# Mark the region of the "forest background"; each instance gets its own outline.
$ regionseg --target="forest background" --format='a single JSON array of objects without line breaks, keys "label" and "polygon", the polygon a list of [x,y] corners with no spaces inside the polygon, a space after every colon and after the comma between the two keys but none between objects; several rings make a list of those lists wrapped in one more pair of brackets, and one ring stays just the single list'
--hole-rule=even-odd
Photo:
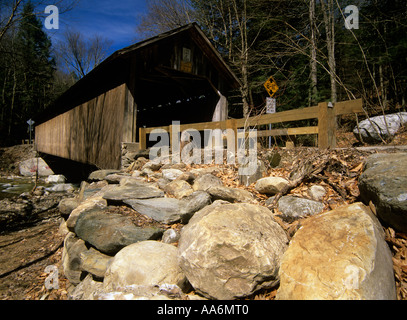
[{"label": "forest background", "polygon": [[[236,118],[265,112],[267,93],[262,85],[271,75],[276,81],[280,89],[275,96],[278,111],[308,107],[323,101],[333,102],[358,98],[364,98],[365,117],[406,110],[407,62],[407,2],[403,0],[146,0],[146,11],[134,21],[135,39],[146,38],[196,21],[241,80],[242,87],[229,95],[229,115]],[[55,99],[107,57],[111,43],[109,39],[99,35],[86,35],[74,28],[66,28],[61,39],[53,43],[44,29],[45,13],[37,11],[38,5],[45,1],[0,0],[0,145],[14,145],[28,138],[27,120],[34,118],[51,107]],[[48,4],[57,5],[60,15],[75,8],[79,0],[60,0]],[[350,12],[345,11],[348,6],[358,9]]]}]

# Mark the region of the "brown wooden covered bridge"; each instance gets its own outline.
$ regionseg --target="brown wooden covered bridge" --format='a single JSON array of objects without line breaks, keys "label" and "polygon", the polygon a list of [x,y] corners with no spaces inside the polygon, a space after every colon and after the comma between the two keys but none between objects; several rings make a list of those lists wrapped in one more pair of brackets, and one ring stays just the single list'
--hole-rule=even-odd
[{"label": "brown wooden covered bridge", "polygon": [[35,144],[39,152],[83,163],[95,165],[101,168],[120,168],[122,143],[138,143],[138,128],[147,127],[167,126],[173,121],[190,123],[227,120],[227,105],[221,97],[234,88],[239,88],[240,82],[198,26],[194,23],[165,33],[115,52],[61,96],[47,114],[39,121],[35,131]]}]

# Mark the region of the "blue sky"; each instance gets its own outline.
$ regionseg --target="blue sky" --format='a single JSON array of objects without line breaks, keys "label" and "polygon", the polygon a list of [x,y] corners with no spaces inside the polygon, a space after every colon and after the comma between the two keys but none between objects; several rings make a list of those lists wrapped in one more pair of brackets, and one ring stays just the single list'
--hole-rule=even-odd
[{"label": "blue sky", "polygon": [[[108,53],[109,55],[115,51],[141,40],[136,33],[136,27],[139,16],[145,12],[146,5],[145,0],[122,0],[118,1],[100,0],[80,0],[72,10],[59,15],[59,29],[49,31],[52,40],[56,40],[61,37],[67,28],[72,28],[79,31],[86,36],[98,34],[112,41],[112,46]],[[44,5],[37,8],[43,11],[46,5],[57,5],[57,1],[44,1]]]}]

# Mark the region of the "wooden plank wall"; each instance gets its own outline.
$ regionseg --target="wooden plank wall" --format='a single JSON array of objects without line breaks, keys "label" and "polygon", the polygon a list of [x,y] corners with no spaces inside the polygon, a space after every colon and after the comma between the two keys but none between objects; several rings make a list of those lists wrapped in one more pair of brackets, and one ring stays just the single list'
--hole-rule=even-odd
[{"label": "wooden plank wall", "polygon": [[121,165],[121,143],[123,139],[123,132],[125,116],[125,108],[127,89],[126,83],[119,86],[87,102],[36,127],[36,131],[35,138],[37,150],[40,152],[84,163],[92,164],[102,168],[106,168],[119,169]]}]

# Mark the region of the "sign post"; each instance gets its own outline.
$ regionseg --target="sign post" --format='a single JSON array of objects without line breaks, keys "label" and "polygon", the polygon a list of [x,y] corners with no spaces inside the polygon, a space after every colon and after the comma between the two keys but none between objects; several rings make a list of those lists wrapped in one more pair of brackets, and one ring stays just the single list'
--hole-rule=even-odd
[{"label": "sign post", "polygon": [[277,83],[272,76],[264,83],[264,86],[266,90],[270,96],[272,98],[279,89]]},{"label": "sign post", "polygon": [[[270,97],[267,97],[266,108],[266,113],[269,114],[276,113],[276,99],[272,97],[276,94],[275,93],[279,90],[277,83],[272,76],[264,83],[264,86]],[[269,148],[271,148],[271,136],[269,136]],[[269,129],[271,132],[271,124],[269,124]]]},{"label": "sign post", "polygon": [[28,130],[29,132],[29,144],[33,144],[32,143],[31,139],[32,141],[31,135],[32,137],[33,126],[35,123],[35,121],[34,121],[31,119],[27,121],[27,123],[29,126]]},{"label": "sign post", "polygon": [[[267,114],[271,114],[276,113],[276,100],[275,98],[267,97],[266,104],[266,112]],[[271,136],[269,136],[269,148],[271,148]],[[269,124],[269,129],[271,132],[271,124]]]}]

